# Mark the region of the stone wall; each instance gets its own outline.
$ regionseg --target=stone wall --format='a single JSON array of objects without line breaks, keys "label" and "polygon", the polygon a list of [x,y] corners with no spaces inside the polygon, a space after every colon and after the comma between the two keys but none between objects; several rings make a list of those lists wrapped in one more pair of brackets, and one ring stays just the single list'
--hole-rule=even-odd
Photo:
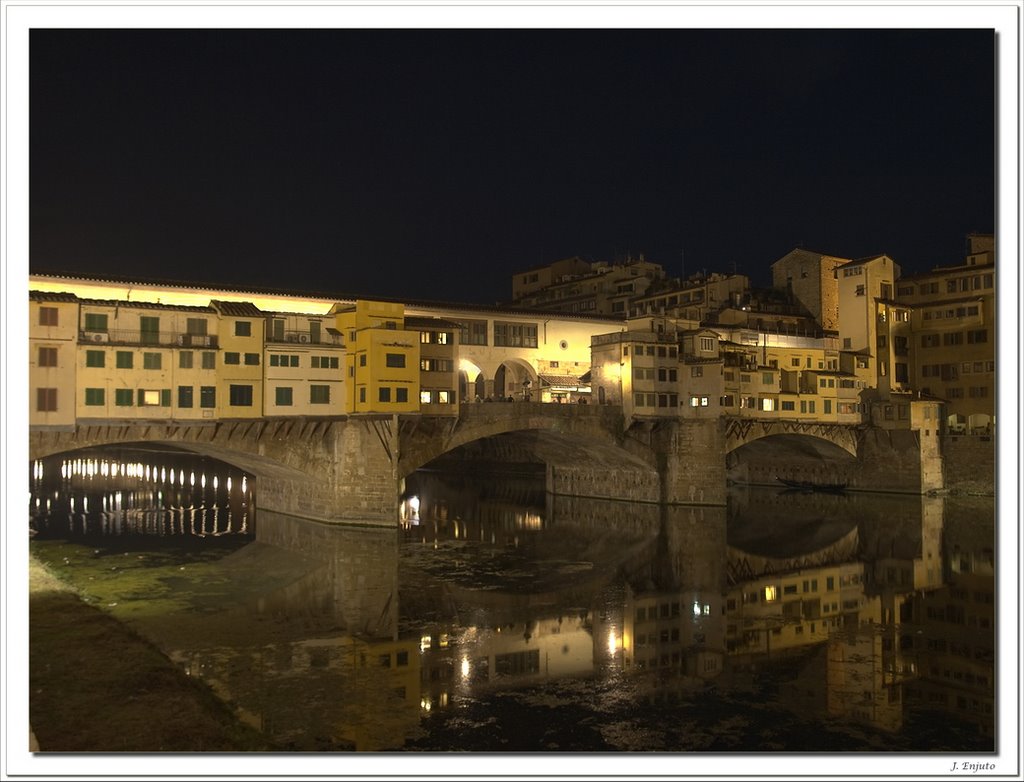
[{"label": "stone wall", "polygon": [[987,435],[942,435],[942,445],[945,488],[950,494],[995,495],[997,459],[995,438]]},{"label": "stone wall", "polygon": [[580,465],[547,463],[546,472],[546,487],[549,494],[625,501],[657,503],[660,497],[660,479],[654,470],[642,471],[630,466],[619,469],[591,463]]},{"label": "stone wall", "polygon": [[723,425],[717,420],[699,421],[677,420],[667,422],[652,433],[652,444],[659,460],[659,471],[662,476],[662,501],[671,504],[726,505],[726,466]]}]

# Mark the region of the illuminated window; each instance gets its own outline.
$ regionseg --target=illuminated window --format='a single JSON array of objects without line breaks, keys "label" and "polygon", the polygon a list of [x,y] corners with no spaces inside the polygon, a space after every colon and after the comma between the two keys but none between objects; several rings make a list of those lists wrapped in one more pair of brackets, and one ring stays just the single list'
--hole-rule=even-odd
[{"label": "illuminated window", "polygon": [[764,589],[764,602],[772,602],[778,599],[778,592],[776,586],[772,585],[773,586],[766,586]]},{"label": "illuminated window", "polygon": [[701,398],[696,396],[691,396],[689,403],[691,407],[699,407]]},{"label": "illuminated window", "polygon": [[446,390],[438,391],[438,402],[444,404],[450,403],[451,399],[450,391]]},{"label": "illuminated window", "polygon": [[162,406],[169,407],[171,402],[170,395],[170,389],[158,390],[153,390],[139,389],[138,394],[138,406]]},{"label": "illuminated window", "polygon": [[775,411],[775,400],[772,398],[761,398],[761,409],[764,411]]},{"label": "illuminated window", "polygon": [[428,404],[432,403],[432,392],[427,390],[421,390],[420,395],[420,404]]}]

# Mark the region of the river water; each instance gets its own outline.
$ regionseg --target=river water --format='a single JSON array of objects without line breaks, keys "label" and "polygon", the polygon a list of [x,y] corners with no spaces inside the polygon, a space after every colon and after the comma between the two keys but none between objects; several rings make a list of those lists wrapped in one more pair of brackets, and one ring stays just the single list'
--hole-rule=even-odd
[{"label": "river water", "polygon": [[544,752],[549,751],[771,752],[776,751],[993,751],[996,696],[993,500],[873,494],[809,494],[768,487],[732,487],[728,507],[662,506],[547,495],[541,471],[420,471],[407,480],[399,531],[344,527],[320,535],[314,551],[287,551],[254,541],[259,491],[250,477],[218,463],[179,462],[173,454],[49,461],[34,468],[31,501],[35,555],[85,588],[83,594],[159,645],[182,670],[207,682],[240,716],[284,750]]}]

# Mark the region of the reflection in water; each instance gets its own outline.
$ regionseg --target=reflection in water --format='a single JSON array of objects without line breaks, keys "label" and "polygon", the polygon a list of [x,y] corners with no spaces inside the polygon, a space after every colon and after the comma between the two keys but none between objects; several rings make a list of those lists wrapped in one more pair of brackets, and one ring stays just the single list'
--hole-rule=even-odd
[{"label": "reflection in water", "polygon": [[[643,505],[546,495],[542,480],[523,475],[506,481],[422,472],[409,478],[399,531],[314,528],[307,560],[273,590],[239,591],[240,606],[213,614],[190,612],[134,621],[193,676],[200,677],[281,747],[299,750],[806,750],[983,750],[993,748],[994,670],[993,501],[883,495],[804,495],[767,489],[736,491],[728,508]],[[245,572],[272,573],[283,552],[251,543],[223,560],[223,579]]]},{"label": "reflection in water", "polygon": [[52,537],[128,535],[198,535],[249,534],[253,501],[253,487],[247,474],[220,461],[162,449],[155,446],[144,450],[132,447],[87,449],[68,456],[57,456],[32,462],[29,515],[31,533]]}]

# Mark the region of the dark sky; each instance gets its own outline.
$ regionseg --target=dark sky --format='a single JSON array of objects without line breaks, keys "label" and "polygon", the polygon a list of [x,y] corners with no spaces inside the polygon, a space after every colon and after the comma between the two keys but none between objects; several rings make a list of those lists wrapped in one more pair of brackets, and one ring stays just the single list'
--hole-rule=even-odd
[{"label": "dark sky", "polygon": [[910,273],[961,260],[966,233],[994,231],[994,35],[987,30],[439,30],[154,31],[34,30],[30,33],[30,270],[78,271],[371,295],[492,303],[509,298],[511,273],[573,255],[605,261],[643,254],[672,273],[736,269],[767,285],[771,263],[797,245],[850,258],[886,251]]}]

